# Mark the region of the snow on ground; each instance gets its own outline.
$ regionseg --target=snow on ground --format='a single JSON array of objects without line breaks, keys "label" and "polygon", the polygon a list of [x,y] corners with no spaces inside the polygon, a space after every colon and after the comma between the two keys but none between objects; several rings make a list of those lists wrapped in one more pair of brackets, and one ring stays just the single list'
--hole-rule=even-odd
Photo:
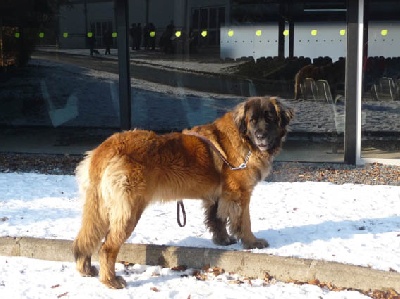
[{"label": "snow on ground", "polygon": [[[372,267],[376,269],[400,271],[400,186],[338,185],[327,183],[262,183],[258,184],[253,194],[251,206],[252,229],[256,236],[267,239],[271,247],[256,252],[327,260]],[[152,266],[136,265],[125,273],[123,265],[117,265],[119,274],[123,274],[129,284],[126,290],[108,290],[95,278],[83,278],[75,271],[73,263],[42,261],[18,257],[0,257],[0,298],[4,293],[17,298],[91,298],[272,298],[364,298],[357,292],[331,292],[312,285],[297,285],[280,283],[264,286],[262,281],[240,284],[232,283],[233,278],[226,274],[204,282],[171,270]],[[30,173],[0,173],[0,236],[23,236],[74,240],[80,226],[81,205],[74,176],[63,175],[46,175]],[[220,248],[212,243],[210,235],[203,224],[203,215],[200,201],[184,201],[187,215],[187,226],[180,229],[176,222],[176,203],[155,204],[145,211],[135,231],[127,242],[133,243]],[[224,248],[232,250],[241,250],[240,243]]]}]

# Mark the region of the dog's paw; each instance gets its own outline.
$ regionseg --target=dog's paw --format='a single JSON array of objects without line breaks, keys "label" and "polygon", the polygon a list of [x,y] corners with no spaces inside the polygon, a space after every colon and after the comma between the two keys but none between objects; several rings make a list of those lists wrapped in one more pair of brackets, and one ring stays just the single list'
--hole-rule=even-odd
[{"label": "dog's paw", "polygon": [[217,245],[226,246],[227,246],[238,243],[237,242],[237,239],[231,236],[226,236],[222,238],[223,237],[214,236],[213,239],[213,243]]},{"label": "dog's paw", "polygon": [[88,265],[84,265],[84,267],[83,268],[77,267],[78,272],[80,273],[82,277],[94,277],[98,275],[99,273],[98,269],[94,266]]},{"label": "dog's paw", "polygon": [[112,289],[121,289],[126,287],[126,281],[120,276],[116,276],[116,277],[112,279],[102,280],[102,283],[106,285],[108,287]]},{"label": "dog's paw", "polygon": [[98,276],[99,272],[97,268],[95,266],[91,266],[84,270],[86,271],[82,272],[81,271],[82,276],[87,277],[93,277]]},{"label": "dog's paw", "polygon": [[261,249],[265,248],[269,246],[269,244],[265,239],[261,239],[261,238],[259,239],[255,239],[254,241],[250,242],[243,243],[244,250],[245,249]]}]

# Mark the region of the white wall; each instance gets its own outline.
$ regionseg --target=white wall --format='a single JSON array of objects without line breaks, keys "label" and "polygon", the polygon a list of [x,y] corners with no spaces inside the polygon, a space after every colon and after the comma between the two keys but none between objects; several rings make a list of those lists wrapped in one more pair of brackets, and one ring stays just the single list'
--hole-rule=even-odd
[{"label": "white wall", "polygon": [[[220,34],[221,34],[220,47],[220,57],[223,59],[228,58],[237,59],[244,56],[247,57],[251,56],[256,59],[261,57],[274,56],[278,56],[278,27],[277,23],[272,23],[270,24],[265,24],[257,26],[253,25],[245,26],[227,26],[221,27]],[[230,31],[233,32],[233,36],[229,36]],[[257,35],[257,30],[260,34]]]},{"label": "white wall", "polygon": [[[341,57],[346,57],[347,47],[347,34],[343,35],[340,34],[340,30],[346,30],[346,22],[341,23],[294,23],[294,56],[300,56],[309,57],[312,59],[321,56],[326,56],[331,57],[334,62]],[[317,34],[312,36],[311,32],[312,30],[316,30]],[[284,42],[288,43],[288,36]]]},{"label": "white wall", "polygon": [[[368,37],[368,56],[382,56],[386,58],[389,57],[400,57],[400,22],[369,22]],[[380,32],[385,29],[387,30],[387,35],[383,36]]]},{"label": "white wall", "polygon": [[[246,57],[251,56],[256,59],[261,57],[274,56],[278,55],[278,23],[271,23],[260,25],[228,26],[221,28],[221,58],[231,58],[236,59],[244,56]],[[308,23],[296,23],[294,31],[294,55],[315,58],[322,56],[329,56],[335,61],[340,57],[346,57],[346,52],[347,39],[346,35],[340,35],[340,30],[347,28],[345,23],[326,24]],[[289,51],[288,47],[289,41],[289,35],[285,35],[285,56],[289,56]],[[234,34],[231,38],[228,35],[229,30],[234,30]],[[256,35],[257,30],[261,30],[261,36]],[[316,30],[316,35],[311,34],[311,30]]]},{"label": "white wall", "polygon": [[[274,56],[278,55],[278,27],[277,23],[258,25],[248,25],[225,27],[221,27],[221,58],[231,58],[235,59],[245,56],[252,56],[256,59],[265,56]],[[346,57],[347,49],[347,34],[345,22],[338,22],[334,23],[294,23],[294,56],[301,56],[315,58],[322,56],[330,56],[334,62],[341,57]],[[368,41],[368,56],[400,57],[400,22],[369,22]],[[289,53],[289,36],[285,36],[285,56],[288,57]],[[254,34],[257,29],[262,29],[262,36],[258,37]],[[231,28],[235,33],[233,37],[228,37],[227,33]],[[387,36],[382,35],[383,29],[387,30]],[[311,34],[311,30],[316,30],[316,35]],[[344,30],[344,35],[341,35],[341,30]]]}]

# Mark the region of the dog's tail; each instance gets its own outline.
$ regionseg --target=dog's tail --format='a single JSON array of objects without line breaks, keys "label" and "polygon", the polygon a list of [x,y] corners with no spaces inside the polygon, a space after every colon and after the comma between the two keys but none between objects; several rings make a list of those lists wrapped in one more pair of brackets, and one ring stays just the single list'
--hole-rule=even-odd
[{"label": "dog's tail", "polygon": [[84,202],[81,228],[73,244],[73,251],[75,259],[77,262],[82,259],[89,258],[98,247],[108,228],[107,221],[103,215],[107,214],[103,212],[104,207],[99,192],[98,182],[94,182],[90,181],[89,172],[91,165],[92,157],[90,152],[85,159],[79,164],[76,170],[76,175],[81,196]]}]

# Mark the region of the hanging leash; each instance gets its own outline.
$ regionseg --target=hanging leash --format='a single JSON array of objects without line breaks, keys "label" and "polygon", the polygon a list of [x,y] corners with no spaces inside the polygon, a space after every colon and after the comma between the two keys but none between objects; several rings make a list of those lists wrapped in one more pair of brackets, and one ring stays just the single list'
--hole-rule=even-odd
[{"label": "hanging leash", "polygon": [[[184,201],[180,200],[177,203],[177,220],[178,224],[180,227],[184,227],[186,224],[186,214],[183,202]],[[180,211],[182,211],[183,217],[183,224],[181,221]]]},{"label": "hanging leash", "polygon": [[[243,163],[236,167],[231,164],[223,155],[220,151],[210,140],[196,132],[187,132],[184,134],[195,136],[207,143],[210,147],[212,149],[216,152],[221,159],[230,169],[231,170],[241,170],[247,168],[247,166],[249,159],[251,155],[251,151],[250,149],[246,156]],[[186,214],[183,202],[184,201],[181,200],[177,201],[177,219],[178,225],[183,228],[186,224]],[[181,222],[181,218],[180,213],[182,210],[183,219],[183,223]]]}]

